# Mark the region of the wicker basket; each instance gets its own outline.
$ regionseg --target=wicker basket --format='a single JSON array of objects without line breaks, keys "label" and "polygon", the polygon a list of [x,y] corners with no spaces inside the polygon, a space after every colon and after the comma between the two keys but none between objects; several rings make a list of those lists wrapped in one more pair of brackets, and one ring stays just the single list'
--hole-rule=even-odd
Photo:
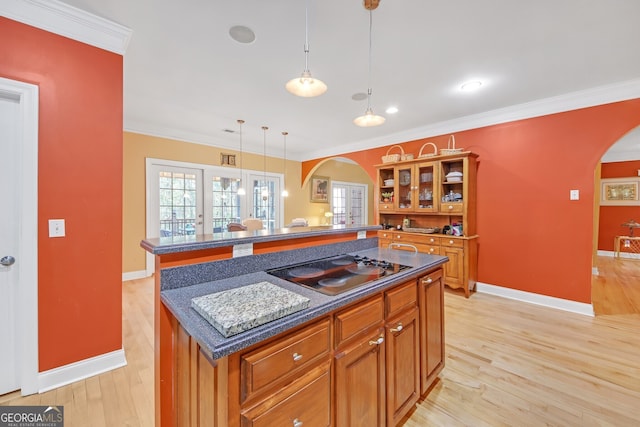
[{"label": "wicker basket", "polygon": [[[437,147],[434,143],[430,142],[426,142],[421,148],[418,155],[418,158],[431,157],[437,155],[438,151]],[[426,146],[430,146],[435,150],[431,153],[423,153],[423,151]]]},{"label": "wicker basket", "polygon": [[440,154],[443,155],[448,155],[457,154],[463,151],[463,149],[461,148],[456,148],[455,145],[455,137],[454,135],[450,135],[446,149],[440,149]]},{"label": "wicker basket", "polygon": [[[402,147],[398,145],[392,145],[387,151],[385,156],[382,156],[382,162],[385,163],[392,163],[400,161],[401,157],[405,155],[404,151]],[[400,151],[400,154],[390,154],[391,149],[398,147]]]},{"label": "wicker basket", "polygon": [[414,155],[412,153],[408,153],[406,154],[402,154],[400,160],[403,161],[408,160],[412,160],[414,159]]}]

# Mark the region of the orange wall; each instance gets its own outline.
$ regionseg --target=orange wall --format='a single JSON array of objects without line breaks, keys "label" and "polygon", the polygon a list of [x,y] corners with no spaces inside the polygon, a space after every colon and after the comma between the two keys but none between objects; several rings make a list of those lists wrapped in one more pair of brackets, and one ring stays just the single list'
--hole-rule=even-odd
[{"label": "orange wall", "polygon": [[[598,244],[598,250],[613,251],[614,247],[614,237],[618,235],[629,235],[629,229],[620,225],[632,219],[640,223],[640,206],[600,206],[600,214]],[[638,171],[640,168],[640,161],[629,161],[623,162],[603,163],[601,169],[601,178],[620,178],[633,177],[638,178]],[[640,231],[636,229],[634,235],[640,235]]]},{"label": "orange wall", "polygon": [[[122,240],[122,127],[123,106],[122,56],[93,47],[0,17],[0,76],[39,85],[38,224],[38,287],[39,369],[44,371],[122,348],[121,256]],[[48,238],[48,222],[50,218],[66,218],[66,238]]]},{"label": "orange wall", "polygon": [[[479,154],[477,190],[478,194],[479,282],[586,303],[591,301],[591,283],[593,219],[594,170],[603,154],[622,136],[640,123],[640,98],[629,101],[621,102],[491,126],[456,133],[457,146]],[[379,164],[388,147],[339,155],[355,160],[375,178],[374,164]],[[432,141],[441,148],[446,146],[448,135],[442,135],[402,144],[406,153],[417,154],[425,142]],[[322,158],[303,163],[303,180]],[[580,201],[569,201],[569,189],[580,189]]]}]

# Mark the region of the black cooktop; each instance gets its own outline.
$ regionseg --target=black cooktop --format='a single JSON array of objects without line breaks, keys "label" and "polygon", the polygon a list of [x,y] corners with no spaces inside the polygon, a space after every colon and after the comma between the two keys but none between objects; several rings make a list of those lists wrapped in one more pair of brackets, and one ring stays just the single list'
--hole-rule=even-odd
[{"label": "black cooktop", "polygon": [[405,265],[364,257],[348,255],[341,255],[304,263],[268,270],[267,273],[283,279],[328,295],[336,295],[379,279],[383,277],[387,277],[410,267]]}]

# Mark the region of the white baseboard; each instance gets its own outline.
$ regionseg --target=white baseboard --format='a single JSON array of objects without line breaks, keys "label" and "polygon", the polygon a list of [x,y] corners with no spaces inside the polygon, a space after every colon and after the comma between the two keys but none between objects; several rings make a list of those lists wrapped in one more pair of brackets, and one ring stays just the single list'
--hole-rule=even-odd
[{"label": "white baseboard", "polygon": [[149,276],[146,271],[147,270],[141,270],[139,271],[135,271],[122,273],[122,281],[126,281],[140,279],[144,278],[149,277]]},{"label": "white baseboard", "polygon": [[592,305],[569,300],[532,293],[503,287],[478,282],[476,285],[476,292],[489,294],[506,298],[543,306],[585,315],[593,317],[594,313]]},{"label": "white baseboard", "polygon": [[47,371],[39,373],[38,378],[39,387],[37,392],[41,393],[84,379],[127,365],[124,350],[122,349],[77,362]]},{"label": "white baseboard", "polygon": [[[624,252],[620,251],[619,256],[620,258],[631,259],[640,259],[640,254],[636,253]],[[614,251],[597,250],[597,256],[614,257],[615,253]]]}]

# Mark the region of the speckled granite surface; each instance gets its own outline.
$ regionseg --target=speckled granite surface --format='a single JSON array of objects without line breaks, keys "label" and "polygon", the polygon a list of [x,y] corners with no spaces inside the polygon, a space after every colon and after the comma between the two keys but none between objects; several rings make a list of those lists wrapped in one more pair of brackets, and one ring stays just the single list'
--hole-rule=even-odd
[{"label": "speckled granite surface", "polygon": [[308,307],[310,299],[275,285],[269,282],[261,282],[203,296],[192,298],[192,307],[210,323],[225,337],[232,336],[293,313]]},{"label": "speckled granite surface", "polygon": [[315,237],[330,234],[355,234],[359,231],[371,231],[380,230],[382,226],[376,225],[350,226],[344,225],[335,225],[333,226],[319,226],[284,228],[273,230],[260,230],[217,233],[213,234],[178,236],[149,239],[143,240],[140,245],[148,252],[158,255],[230,246],[237,244],[268,242],[296,238]]},{"label": "speckled granite surface", "polygon": [[[414,267],[335,296],[329,296],[278,278],[261,271],[257,271],[244,274],[237,272],[235,276],[161,291],[161,300],[186,330],[202,347],[209,357],[216,359],[236,352],[304,323],[321,317],[325,314],[405,281],[419,277],[428,271],[441,265],[447,261],[446,257],[396,250],[382,249],[376,247],[350,253],[402,264]],[[302,310],[235,335],[226,338],[190,306],[192,298],[256,283],[268,281],[284,289],[289,290],[309,299],[309,306]],[[215,271],[211,271],[212,277],[216,277]],[[340,254],[336,252],[327,256]]]}]

